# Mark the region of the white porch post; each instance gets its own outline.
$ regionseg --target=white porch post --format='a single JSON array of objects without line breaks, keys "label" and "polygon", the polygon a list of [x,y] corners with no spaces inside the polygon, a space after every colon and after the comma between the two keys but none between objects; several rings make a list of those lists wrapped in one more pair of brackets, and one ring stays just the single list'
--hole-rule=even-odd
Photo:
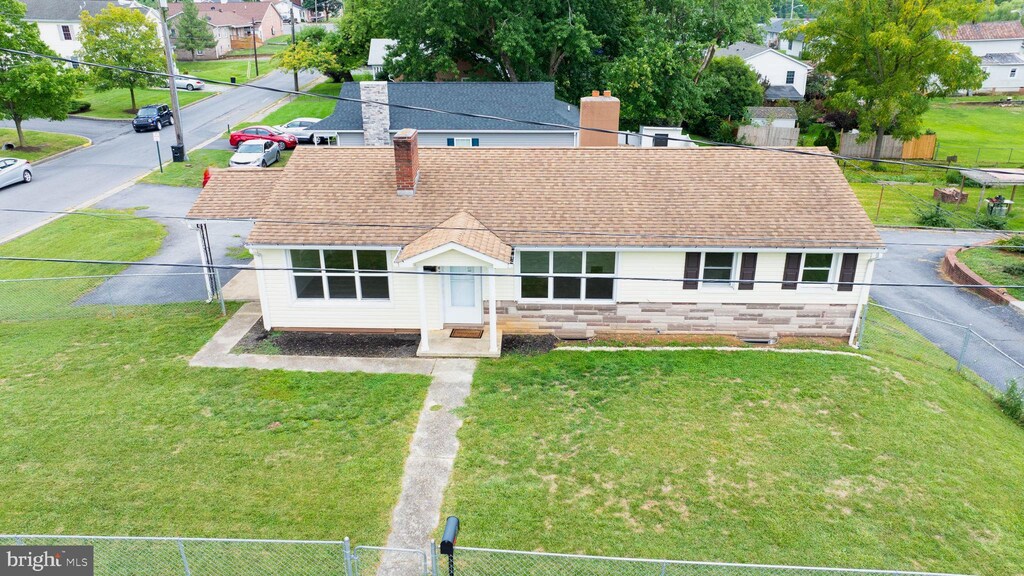
[{"label": "white porch post", "polygon": [[420,331],[421,341],[420,347],[423,352],[429,351],[428,327],[427,314],[427,309],[425,287],[425,272],[423,266],[418,266],[416,270],[418,271],[417,278],[419,297]]},{"label": "white porch post", "polygon": [[498,352],[498,345],[496,325],[496,304],[495,269],[492,265],[489,269],[488,283],[489,297],[489,322],[490,340],[489,345],[491,354]]}]

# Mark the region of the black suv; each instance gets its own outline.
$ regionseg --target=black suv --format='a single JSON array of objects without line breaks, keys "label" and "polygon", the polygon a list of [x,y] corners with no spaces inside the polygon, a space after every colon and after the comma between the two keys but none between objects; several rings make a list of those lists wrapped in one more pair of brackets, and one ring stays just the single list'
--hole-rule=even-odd
[{"label": "black suv", "polygon": [[160,130],[165,126],[173,124],[173,117],[169,106],[161,104],[159,105],[149,105],[139,109],[136,116],[131,123],[136,132],[141,132],[145,130]]}]

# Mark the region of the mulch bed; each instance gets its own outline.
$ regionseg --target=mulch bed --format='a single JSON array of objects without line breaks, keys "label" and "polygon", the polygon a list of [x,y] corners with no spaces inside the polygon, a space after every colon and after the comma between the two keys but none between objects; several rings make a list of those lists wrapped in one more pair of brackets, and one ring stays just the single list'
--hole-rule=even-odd
[{"label": "mulch bed", "polygon": [[501,351],[503,356],[513,354],[530,355],[547,353],[556,347],[560,340],[556,337],[552,335],[504,335],[502,338],[502,349]]},{"label": "mulch bed", "polygon": [[419,342],[419,336],[415,334],[349,334],[345,333],[266,331],[260,321],[238,342],[233,352],[240,353],[321,356],[400,358],[415,357]]}]

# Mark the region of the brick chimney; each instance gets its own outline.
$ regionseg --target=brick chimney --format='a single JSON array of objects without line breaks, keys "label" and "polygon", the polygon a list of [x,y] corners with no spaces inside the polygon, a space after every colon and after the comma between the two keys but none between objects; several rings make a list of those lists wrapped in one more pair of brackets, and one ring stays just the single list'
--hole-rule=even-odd
[{"label": "brick chimney", "polygon": [[[619,99],[612,96],[610,90],[605,90],[602,94],[595,89],[590,96],[581,99],[580,108],[580,127],[585,128],[598,128],[604,130],[617,131],[619,127],[620,103]],[[579,147],[613,147],[618,146],[618,135],[614,133],[590,131],[581,129],[579,136]]]},{"label": "brick chimney", "polygon": [[419,176],[418,140],[418,135],[416,129],[404,128],[392,137],[395,157],[396,188],[399,196],[414,196]]}]

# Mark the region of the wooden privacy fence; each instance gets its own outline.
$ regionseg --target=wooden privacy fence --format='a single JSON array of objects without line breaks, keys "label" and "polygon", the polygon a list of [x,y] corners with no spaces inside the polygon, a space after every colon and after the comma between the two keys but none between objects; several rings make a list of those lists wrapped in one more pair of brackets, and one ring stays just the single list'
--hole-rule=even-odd
[{"label": "wooden privacy fence", "polygon": [[[901,141],[889,135],[883,136],[881,158],[892,159],[933,159],[937,144],[936,134],[925,134],[908,141]],[[858,157],[873,157],[876,137],[871,138],[864,142],[857,142],[858,134],[844,133],[840,135],[839,150],[840,155]]]},{"label": "wooden privacy fence", "polygon": [[758,146],[797,146],[799,137],[799,128],[795,128],[774,127],[770,125],[759,126],[747,125],[739,126],[737,137],[738,141],[751,145]]}]

